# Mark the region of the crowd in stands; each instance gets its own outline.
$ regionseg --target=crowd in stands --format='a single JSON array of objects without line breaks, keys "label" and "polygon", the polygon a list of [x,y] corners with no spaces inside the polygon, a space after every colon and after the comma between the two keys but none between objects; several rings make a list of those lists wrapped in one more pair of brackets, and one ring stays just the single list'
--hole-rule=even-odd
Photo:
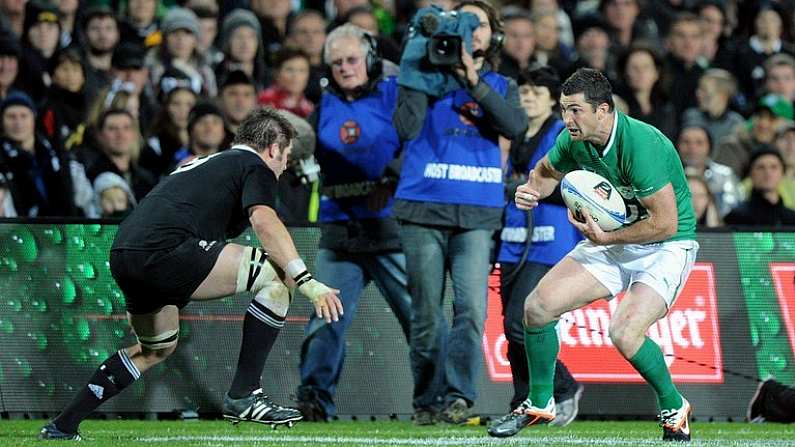
[{"label": "crowd in stands", "polygon": [[[1,1],[0,6],[0,109],[2,116],[0,163],[4,216],[65,216],[106,217],[121,216],[143,198],[164,174],[190,158],[224,150],[239,123],[256,105],[270,105],[308,120],[317,107],[330,75],[321,55],[327,32],[344,23],[351,23],[371,33],[386,64],[385,74],[395,74],[410,17],[427,2],[348,0],[240,0],[224,2],[201,0]],[[653,124],[676,144],[691,181],[700,224],[707,226],[754,224],[770,225],[791,224],[795,197],[795,126],[793,122],[795,94],[795,58],[793,4],[783,1],[681,0],[533,0],[500,4],[505,34],[498,71],[513,80],[530,67],[549,65],[565,78],[580,66],[602,70],[614,85],[618,107],[631,116]],[[289,174],[284,189],[310,199],[312,186]],[[313,221],[309,203],[297,213],[286,211],[292,224]],[[447,9],[455,6],[455,0],[438,2]]]}]

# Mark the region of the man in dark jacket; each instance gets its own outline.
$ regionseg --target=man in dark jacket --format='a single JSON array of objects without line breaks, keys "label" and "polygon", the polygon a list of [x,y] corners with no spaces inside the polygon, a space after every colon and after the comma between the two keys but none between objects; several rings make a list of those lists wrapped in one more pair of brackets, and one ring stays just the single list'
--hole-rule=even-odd
[{"label": "man in dark jacket", "polygon": [[749,225],[770,226],[795,225],[795,210],[785,207],[778,192],[778,188],[784,174],[784,160],[780,153],[773,147],[765,145],[751,154],[749,166],[749,174],[752,184],[752,191],[748,200],[741,203],[724,218],[726,225]]}]

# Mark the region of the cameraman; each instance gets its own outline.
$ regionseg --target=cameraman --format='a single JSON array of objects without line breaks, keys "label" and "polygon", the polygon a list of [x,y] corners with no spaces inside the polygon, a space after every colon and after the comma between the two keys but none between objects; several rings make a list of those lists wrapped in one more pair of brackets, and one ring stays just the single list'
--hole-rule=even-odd
[{"label": "cameraman", "polygon": [[[500,228],[504,197],[500,143],[521,136],[527,127],[527,117],[520,104],[516,82],[495,72],[501,37],[501,25],[494,7],[480,0],[465,0],[455,9],[475,14],[480,21],[472,36],[472,56],[461,45],[461,64],[453,69],[463,87],[439,97],[431,97],[412,89],[401,87],[393,121],[398,134],[405,143],[401,175],[396,194],[395,215],[401,222],[401,240],[406,257],[412,303],[411,339],[410,353],[415,385],[413,396],[416,424],[432,424],[435,420],[437,399],[443,400],[442,420],[452,423],[466,422],[477,396],[477,381],[482,363],[480,347],[486,313],[487,281],[493,232]],[[445,272],[449,269],[455,293],[453,322],[444,360],[437,362],[437,357],[445,351],[436,334],[443,323],[443,295],[445,287]],[[439,374],[443,374],[447,387],[440,397],[433,386]]]},{"label": "cameraman", "polygon": [[336,415],[336,407],[333,400],[345,355],[345,334],[354,317],[361,293],[370,281],[374,282],[397,317],[404,334],[408,338],[411,300],[407,290],[405,258],[401,251],[397,224],[392,215],[393,192],[398,174],[389,175],[388,164],[394,160],[400,148],[400,142],[391,120],[397,99],[397,84],[394,77],[382,78],[382,62],[376,53],[375,40],[362,29],[351,24],[345,24],[333,30],[326,39],[323,58],[331,74],[330,82],[310,120],[317,132],[316,157],[323,173],[320,209],[321,237],[316,262],[317,278],[338,287],[346,310],[337,322],[329,323],[312,315],[306,328],[301,353],[300,368],[301,384],[297,391],[298,406],[307,421],[325,420]]}]

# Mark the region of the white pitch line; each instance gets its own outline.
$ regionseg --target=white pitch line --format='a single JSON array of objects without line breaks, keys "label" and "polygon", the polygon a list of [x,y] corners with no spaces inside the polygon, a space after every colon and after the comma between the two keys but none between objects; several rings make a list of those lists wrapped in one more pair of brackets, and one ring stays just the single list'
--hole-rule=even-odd
[{"label": "white pitch line", "polygon": [[[580,437],[560,436],[548,436],[516,437],[505,439],[461,437],[440,438],[434,439],[388,438],[377,439],[358,437],[353,437],[273,435],[275,436],[185,436],[139,437],[136,441],[148,443],[163,442],[222,442],[243,443],[273,441],[281,443],[306,443],[326,445],[352,444],[366,446],[396,445],[403,446],[459,446],[476,445],[480,446],[547,445],[553,442],[562,443],[569,445],[592,445],[596,443],[605,444],[613,446],[620,445],[632,446],[647,445],[659,445],[661,441],[657,439],[596,438],[592,439],[584,439]],[[689,446],[729,446],[748,447],[757,446],[761,447],[788,446],[795,446],[794,441],[776,440],[748,440],[726,439],[711,439],[709,440],[694,440]]]}]

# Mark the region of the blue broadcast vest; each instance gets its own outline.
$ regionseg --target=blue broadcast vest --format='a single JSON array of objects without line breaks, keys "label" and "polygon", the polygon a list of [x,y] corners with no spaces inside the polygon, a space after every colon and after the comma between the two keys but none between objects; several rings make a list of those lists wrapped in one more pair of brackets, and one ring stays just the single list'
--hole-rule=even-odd
[{"label": "blue broadcast vest", "polygon": [[[526,261],[548,265],[554,265],[568,253],[582,238],[581,234],[569,223],[565,206],[543,203],[533,210],[533,226],[532,243],[529,249]],[[511,263],[519,263],[525,249],[527,237],[527,212],[517,208],[514,201],[510,199],[505,209],[505,223],[501,233],[501,245],[498,257],[498,262]],[[562,120],[556,120],[553,124],[541,138],[529,164],[530,169],[552,149],[558,135],[564,127]]]},{"label": "blue broadcast vest", "polygon": [[370,218],[383,218],[391,216],[394,199],[390,199],[386,207],[374,213],[366,207],[366,198],[382,178],[385,168],[395,157],[400,147],[398,135],[392,124],[392,118],[397,102],[397,85],[395,76],[379,81],[374,92],[365,97],[349,102],[329,92],[324,92],[319,103],[317,133],[318,143],[315,154],[321,167],[323,176],[319,218],[320,222],[331,222]]},{"label": "blue broadcast vest", "polygon": [[[504,206],[503,184],[500,153],[497,134],[482,135],[475,123],[487,120],[481,107],[463,88],[448,94],[431,103],[426,115],[422,130],[416,138],[406,143],[400,181],[395,195],[399,199],[411,201],[482,206],[500,208]],[[480,78],[503,97],[507,94],[508,79],[496,73],[488,72]],[[489,127],[487,122],[482,122],[482,127]]]}]

